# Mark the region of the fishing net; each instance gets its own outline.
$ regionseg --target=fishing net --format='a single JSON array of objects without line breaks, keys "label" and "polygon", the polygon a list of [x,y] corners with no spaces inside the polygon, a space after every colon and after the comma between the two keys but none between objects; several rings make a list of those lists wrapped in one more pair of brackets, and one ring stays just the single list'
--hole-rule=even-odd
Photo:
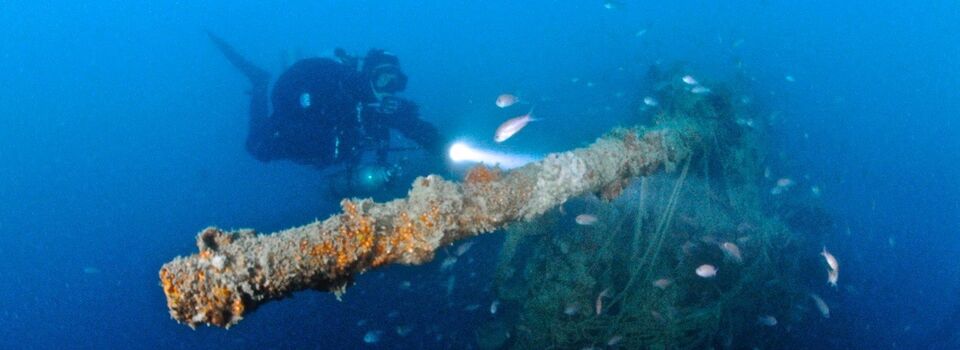
[{"label": "fishing net", "polygon": [[[537,348],[549,344],[555,348],[587,348],[593,346],[616,345],[625,348],[678,349],[723,348],[753,346],[775,347],[784,341],[783,335],[758,319],[771,316],[781,320],[799,320],[802,309],[791,306],[805,304],[801,278],[801,238],[763,206],[761,160],[763,145],[757,130],[743,130],[733,119],[752,117],[730,106],[728,94],[715,94],[708,97],[687,93],[682,87],[668,84],[657,96],[664,108],[653,117],[662,123],[675,118],[696,117],[717,125],[705,146],[675,171],[635,179],[612,201],[592,195],[577,198],[535,220],[510,227],[500,257],[495,284],[498,297],[518,311],[511,315],[513,340],[499,344],[517,348]],[[707,278],[697,275],[697,268],[706,263],[717,268],[716,276]],[[598,220],[592,225],[577,225],[573,217],[583,214],[596,216]],[[724,243],[736,245],[739,258],[722,249]]]}]

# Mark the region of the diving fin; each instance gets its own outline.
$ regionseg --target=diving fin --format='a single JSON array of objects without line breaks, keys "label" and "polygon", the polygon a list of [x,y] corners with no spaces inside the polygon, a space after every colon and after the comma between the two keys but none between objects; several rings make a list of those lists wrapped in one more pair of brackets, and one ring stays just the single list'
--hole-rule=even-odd
[{"label": "diving fin", "polygon": [[212,42],[231,64],[242,72],[251,82],[255,86],[268,84],[270,76],[268,72],[258,67],[243,57],[231,46],[224,40],[218,36],[207,30],[206,33]]}]

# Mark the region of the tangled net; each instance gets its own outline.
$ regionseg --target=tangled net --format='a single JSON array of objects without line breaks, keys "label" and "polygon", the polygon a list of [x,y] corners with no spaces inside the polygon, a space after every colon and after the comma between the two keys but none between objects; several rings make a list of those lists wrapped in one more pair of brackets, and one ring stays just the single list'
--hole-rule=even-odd
[{"label": "tangled net", "polygon": [[[774,316],[782,322],[801,319],[803,309],[792,306],[803,304],[806,295],[800,279],[802,237],[762,207],[760,144],[758,132],[743,133],[733,121],[744,114],[727,104],[729,94],[720,93],[707,97],[683,92],[682,87],[668,83],[658,94],[666,106],[655,115],[659,122],[694,115],[718,124],[709,150],[700,150],[676,172],[645,177],[625,188],[612,202],[593,196],[583,197],[532,222],[510,227],[501,254],[495,283],[499,298],[519,310],[511,319],[514,339],[497,345],[518,348],[539,348],[547,344],[560,349],[612,345],[628,348],[675,349],[726,348],[759,345],[775,347],[784,341],[783,334],[758,321],[759,317]],[[718,267],[714,278],[699,277],[695,269],[704,263]],[[592,214],[599,219],[594,225],[575,225],[573,215]],[[742,261],[724,252],[720,245],[728,242],[738,245]]]}]

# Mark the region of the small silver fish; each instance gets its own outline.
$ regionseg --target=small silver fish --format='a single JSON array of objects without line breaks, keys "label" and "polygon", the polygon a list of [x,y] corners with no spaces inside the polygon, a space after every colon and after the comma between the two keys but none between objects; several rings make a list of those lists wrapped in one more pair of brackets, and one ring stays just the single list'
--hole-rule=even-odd
[{"label": "small silver fish", "polygon": [[411,288],[412,287],[412,283],[409,281],[402,281],[399,286],[400,289],[407,290]]},{"label": "small silver fish", "polygon": [[610,338],[607,343],[607,346],[615,346],[620,343],[623,338],[622,336],[618,335],[617,335]]},{"label": "small silver fish", "polygon": [[305,109],[311,106],[311,96],[310,94],[305,92],[300,96],[299,100],[301,108]]},{"label": "small silver fish", "polygon": [[589,214],[581,214],[577,216],[576,215],[575,221],[577,224],[586,226],[595,224],[598,220],[598,219],[595,215]]},{"label": "small silver fish", "polygon": [[457,257],[453,256],[448,256],[442,263],[440,267],[441,271],[445,271],[448,270],[454,266],[457,262]]},{"label": "small silver fish", "polygon": [[471,241],[463,244],[462,244],[457,248],[456,253],[457,256],[461,256],[471,249],[474,243],[475,242]]},{"label": "small silver fish", "polygon": [[695,271],[697,275],[703,278],[711,278],[716,276],[718,270],[715,266],[708,264],[703,264],[698,267]]},{"label": "small silver fish", "polygon": [[821,254],[825,259],[827,263],[829,268],[828,273],[828,283],[832,286],[836,288],[839,274],[839,265],[837,260],[824,246]]},{"label": "small silver fish", "polygon": [[698,85],[698,81],[696,79],[689,75],[684,75],[681,80],[686,84],[691,85]]},{"label": "small silver fish", "polygon": [[563,313],[568,316],[572,316],[578,314],[580,310],[580,305],[576,303],[570,303],[565,306]]},{"label": "small silver fish", "polygon": [[607,288],[602,291],[597,297],[595,303],[595,309],[596,315],[600,315],[602,313],[603,307],[603,298],[607,297],[609,292],[609,288]]},{"label": "small silver fish", "polygon": [[646,96],[643,100],[644,104],[651,107],[655,107],[658,106],[658,102],[654,97],[650,96]]},{"label": "small silver fish", "polygon": [[766,315],[758,317],[758,323],[765,326],[772,327],[777,325],[778,324],[778,320],[773,316],[769,315]]},{"label": "small silver fish", "polygon": [[708,88],[703,86],[697,85],[699,86],[694,86],[690,91],[695,94],[706,94],[711,92],[711,89]]},{"label": "small silver fish", "polygon": [[623,7],[623,3],[619,1],[609,0],[605,0],[604,3],[604,8],[610,10],[617,10],[622,8]]},{"label": "small silver fish", "polygon": [[495,315],[497,313],[500,302],[499,300],[495,300],[491,303],[490,308],[490,313]]},{"label": "small silver fish", "polygon": [[820,296],[814,293],[811,293],[810,296],[814,301],[817,307],[821,314],[825,318],[830,318],[830,311],[828,306],[823,300]]},{"label": "small silver fish", "polygon": [[830,269],[834,270],[838,270],[839,269],[839,265],[837,259],[827,250],[825,246],[824,245],[821,253],[820,253],[825,259]]},{"label": "small silver fish", "polygon": [[738,125],[744,126],[752,128],[756,125],[755,124],[754,120],[751,118],[737,118],[735,121],[737,125]]},{"label": "small silver fish", "polygon": [[828,282],[831,286],[836,288],[839,274],[839,270],[829,270],[828,273]]},{"label": "small silver fish", "polygon": [[738,246],[731,242],[725,242],[720,245],[720,247],[726,256],[738,264],[743,262],[742,254]]},{"label": "small silver fish", "polygon": [[785,177],[786,178],[781,178],[777,180],[776,184],[778,187],[789,188],[795,185],[797,183],[793,180]]},{"label": "small silver fish", "polygon": [[671,279],[665,278],[660,278],[652,283],[654,287],[661,289],[665,289],[670,286],[672,283]]},{"label": "small silver fish", "polygon": [[786,178],[781,178],[776,181],[776,187],[772,188],[770,193],[774,195],[778,195],[790,189],[797,183],[793,180],[785,177]]},{"label": "small silver fish", "polygon": [[525,127],[529,122],[538,120],[533,118],[533,108],[526,114],[512,118],[502,123],[497,129],[494,136],[494,141],[498,143],[504,142]]},{"label": "small silver fish", "polygon": [[395,330],[397,334],[401,337],[405,337],[410,334],[413,330],[415,326],[405,325],[403,326],[397,326]]},{"label": "small silver fish", "polygon": [[496,100],[496,106],[500,108],[505,108],[513,105],[519,102],[520,100],[516,95],[505,93],[498,96]]},{"label": "small silver fish", "polygon": [[447,296],[450,296],[454,290],[456,283],[456,277],[457,276],[453,275],[448,278],[446,285],[446,292]]},{"label": "small silver fish", "polygon": [[371,330],[366,333],[363,338],[363,341],[368,344],[373,344],[378,342],[382,339],[383,331],[377,330]]}]

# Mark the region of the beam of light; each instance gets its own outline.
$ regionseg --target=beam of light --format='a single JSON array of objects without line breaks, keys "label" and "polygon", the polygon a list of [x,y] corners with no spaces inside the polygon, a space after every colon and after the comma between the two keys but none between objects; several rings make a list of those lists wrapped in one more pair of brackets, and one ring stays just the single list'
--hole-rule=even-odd
[{"label": "beam of light", "polygon": [[449,156],[451,160],[457,163],[469,162],[478,163],[484,163],[490,165],[498,165],[504,169],[510,169],[522,166],[536,160],[535,158],[523,155],[515,155],[474,148],[463,142],[456,142],[449,147]]}]

